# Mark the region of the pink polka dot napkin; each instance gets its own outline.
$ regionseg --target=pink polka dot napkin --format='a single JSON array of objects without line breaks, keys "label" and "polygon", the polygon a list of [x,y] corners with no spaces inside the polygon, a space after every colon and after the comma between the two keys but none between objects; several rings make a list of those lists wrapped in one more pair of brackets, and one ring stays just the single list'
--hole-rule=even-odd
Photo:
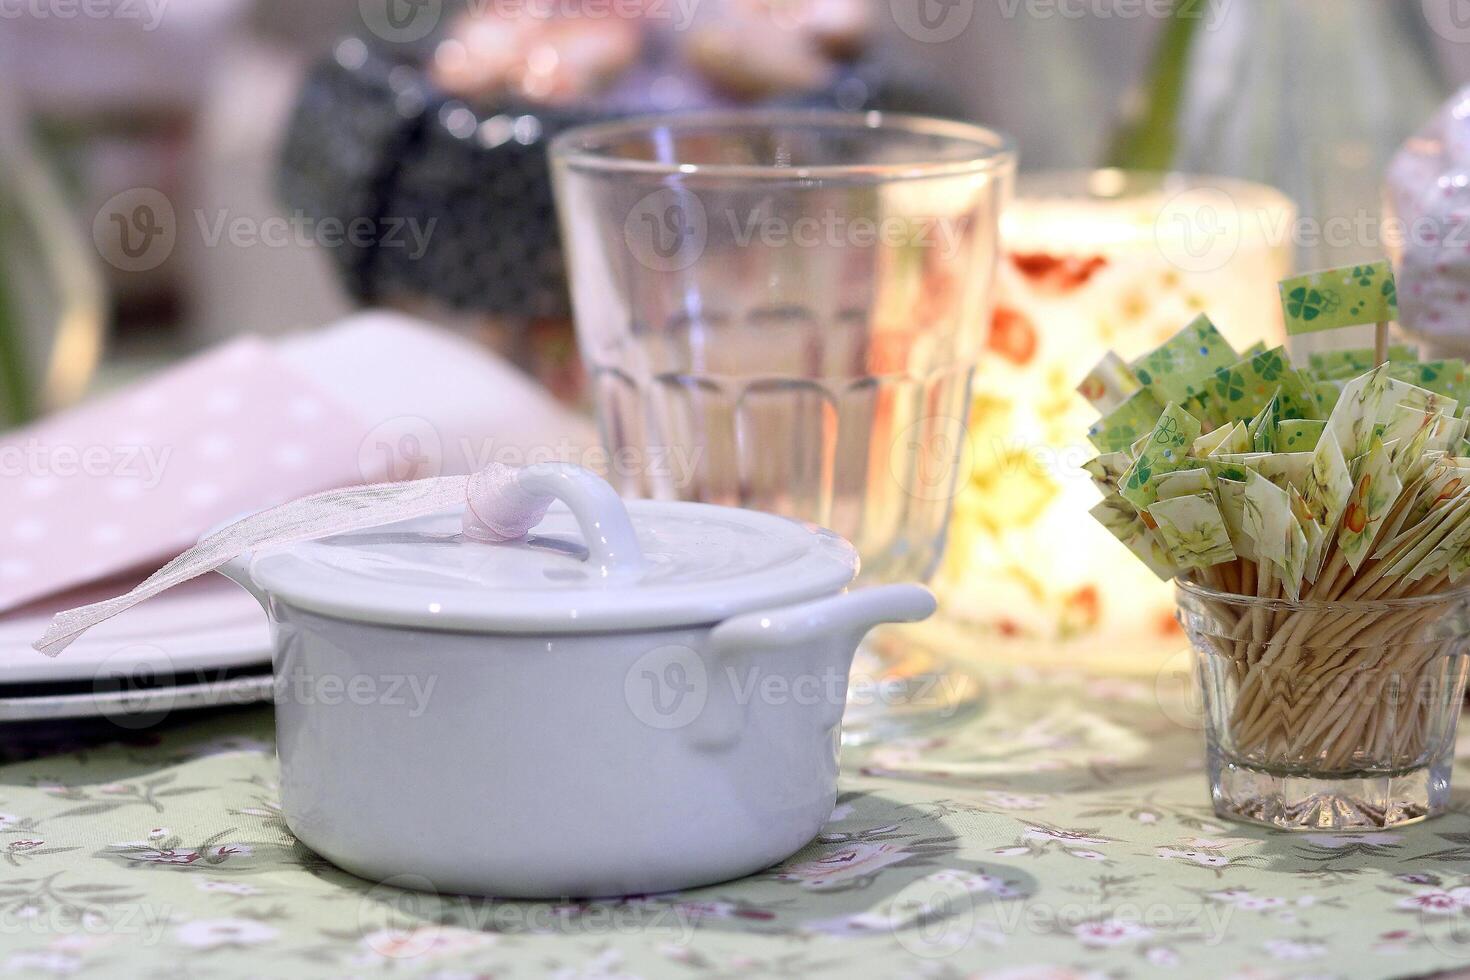
[{"label": "pink polka dot napkin", "polygon": [[248,337],[222,345],[148,379],[31,426],[0,434],[0,612],[99,578],[162,562],[194,542],[206,528],[240,514],[325,489],[364,481],[358,450],[369,423],[287,363],[266,341]]}]

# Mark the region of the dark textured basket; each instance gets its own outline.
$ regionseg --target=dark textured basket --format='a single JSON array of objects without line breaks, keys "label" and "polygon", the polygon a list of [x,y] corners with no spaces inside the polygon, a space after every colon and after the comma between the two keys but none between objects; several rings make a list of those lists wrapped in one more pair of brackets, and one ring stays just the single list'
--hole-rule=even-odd
[{"label": "dark textured basket", "polygon": [[[287,207],[311,219],[372,220],[381,233],[379,245],[331,250],[348,291],[364,304],[396,297],[428,299],[456,310],[510,318],[568,318],[570,312],[545,150],[552,137],[571,126],[635,113],[640,110],[556,110],[510,105],[479,111],[434,89],[415,62],[349,38],[309,73],[290,122],[279,166],[278,191]],[[778,104],[790,107],[935,111],[916,87],[901,86],[874,64],[851,65],[827,91]],[[414,255],[400,223],[411,217],[430,230],[423,255]]]}]

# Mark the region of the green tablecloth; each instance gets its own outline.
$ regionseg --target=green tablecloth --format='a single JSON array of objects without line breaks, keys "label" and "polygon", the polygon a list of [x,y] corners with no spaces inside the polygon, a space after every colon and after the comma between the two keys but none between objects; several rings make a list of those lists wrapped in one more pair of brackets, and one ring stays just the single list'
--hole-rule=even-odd
[{"label": "green tablecloth", "polygon": [[950,732],[847,753],[840,803],[821,837],[785,864],[757,877],[695,891],[593,903],[511,903],[402,892],[337,872],[294,841],[279,814],[269,709],[205,717],[140,740],[0,766],[0,975],[212,976],[736,976],[1047,977],[1108,976],[1386,977],[1470,966],[1470,809],[1462,792],[1454,814],[1402,831],[1353,835],[1273,833],[1217,821],[1207,805],[1199,734],[1152,682],[1010,671],[993,679],[987,712]]}]

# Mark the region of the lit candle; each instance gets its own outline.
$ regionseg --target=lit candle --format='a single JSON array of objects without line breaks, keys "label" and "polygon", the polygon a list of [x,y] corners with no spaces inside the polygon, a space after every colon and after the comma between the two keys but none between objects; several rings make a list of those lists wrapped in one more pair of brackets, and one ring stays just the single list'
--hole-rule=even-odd
[{"label": "lit candle", "polygon": [[1084,435],[1097,413],[1073,389],[1109,348],[1133,357],[1156,347],[1202,311],[1239,350],[1260,339],[1276,345],[1284,334],[1275,283],[1289,272],[1292,204],[1272,188],[1226,180],[1100,171],[1024,178],[1002,222],[1005,250],[990,340],[974,383],[968,443],[943,566],[937,582],[950,625],[964,625],[973,655],[1014,652],[1030,657],[1144,666],[1181,646],[1170,585],[1157,579],[1087,513],[1100,496],[1080,465],[1097,454]]}]

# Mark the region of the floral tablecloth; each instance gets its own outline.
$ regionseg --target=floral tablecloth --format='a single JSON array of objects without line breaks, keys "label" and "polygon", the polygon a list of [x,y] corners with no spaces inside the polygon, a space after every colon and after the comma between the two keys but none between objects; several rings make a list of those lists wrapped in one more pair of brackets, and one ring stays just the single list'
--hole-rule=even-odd
[{"label": "floral tablecloth", "polygon": [[1390,977],[1470,967],[1470,797],[1460,792],[1454,814],[1394,833],[1289,835],[1222,823],[1209,810],[1193,714],[1152,681],[1009,670],[991,678],[987,711],[948,733],[848,752],[840,802],[820,838],[783,865],[756,877],[696,891],[587,903],[515,903],[405,892],[340,873],[295,842],[279,815],[268,707],[208,716],[134,739],[0,766],[0,974],[131,976],[731,977],[753,975],[804,977]]}]

